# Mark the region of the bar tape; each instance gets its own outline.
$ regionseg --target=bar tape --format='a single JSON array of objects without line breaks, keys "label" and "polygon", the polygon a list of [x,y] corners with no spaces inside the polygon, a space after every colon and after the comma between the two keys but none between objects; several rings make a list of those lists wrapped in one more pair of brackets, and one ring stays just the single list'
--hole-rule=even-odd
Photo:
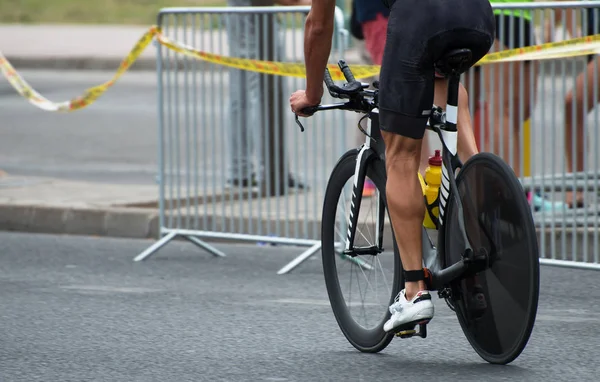
[{"label": "bar tape", "polygon": [[[38,108],[48,111],[63,112],[69,112],[81,109],[93,103],[115,83],[132,65],[151,42],[155,39],[162,45],[171,50],[196,59],[218,65],[265,74],[292,77],[305,78],[305,67],[303,63],[265,61],[224,56],[198,50],[190,46],[170,39],[163,35],[159,26],[152,26],[143,35],[127,55],[112,78],[103,84],[86,89],[83,94],[68,101],[58,102],[52,102],[33,89],[14,68],[0,50],[0,69],[3,75],[17,92]],[[510,62],[573,57],[594,54],[600,54],[600,34],[590,36],[491,53],[487,55],[478,62],[476,66],[502,62]],[[355,78],[360,79],[368,78],[379,74],[380,66],[376,65],[350,65]],[[327,64],[333,80],[345,80],[337,64]]]}]

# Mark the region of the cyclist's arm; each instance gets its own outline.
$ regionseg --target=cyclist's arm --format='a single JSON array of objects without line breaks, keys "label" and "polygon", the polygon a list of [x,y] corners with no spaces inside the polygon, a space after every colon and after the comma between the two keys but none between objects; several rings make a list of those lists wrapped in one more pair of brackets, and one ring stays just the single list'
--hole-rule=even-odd
[{"label": "cyclist's arm", "polygon": [[308,101],[316,105],[320,103],[323,92],[323,82],[324,72],[326,67],[332,44],[332,38],[334,26],[335,0],[313,0],[310,11],[307,17],[305,25],[305,38],[304,47],[306,74],[306,96]]}]

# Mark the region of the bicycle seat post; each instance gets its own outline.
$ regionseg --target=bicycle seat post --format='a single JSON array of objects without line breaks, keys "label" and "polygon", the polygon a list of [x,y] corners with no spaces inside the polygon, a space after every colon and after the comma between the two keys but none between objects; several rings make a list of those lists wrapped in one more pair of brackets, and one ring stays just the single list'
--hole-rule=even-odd
[{"label": "bicycle seat post", "polygon": [[[457,132],[458,105],[459,91],[460,78],[460,74],[456,73],[452,73],[448,79],[447,99],[446,112],[446,117],[445,130],[452,132]],[[456,152],[456,147],[447,147],[455,156]]]}]

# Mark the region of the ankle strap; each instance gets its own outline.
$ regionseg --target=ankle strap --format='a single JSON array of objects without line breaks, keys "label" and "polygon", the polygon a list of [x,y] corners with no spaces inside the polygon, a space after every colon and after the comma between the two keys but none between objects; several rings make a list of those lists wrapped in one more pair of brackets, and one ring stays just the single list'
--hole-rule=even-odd
[{"label": "ankle strap", "polygon": [[407,282],[416,282],[421,281],[425,279],[425,273],[423,269],[418,270],[404,271],[403,270],[404,276],[404,281]]}]

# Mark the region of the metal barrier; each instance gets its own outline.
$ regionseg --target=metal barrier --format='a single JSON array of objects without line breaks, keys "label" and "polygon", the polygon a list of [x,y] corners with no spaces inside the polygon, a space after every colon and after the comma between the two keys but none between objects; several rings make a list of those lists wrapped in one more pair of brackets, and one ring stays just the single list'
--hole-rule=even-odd
[{"label": "metal barrier", "polygon": [[[285,274],[319,250],[321,207],[328,175],[339,156],[350,147],[356,146],[355,115],[341,111],[322,113],[306,120],[306,132],[299,133],[286,101],[293,90],[303,87],[303,80],[233,70],[188,58],[158,47],[159,123],[160,239],[135,259],[142,261],[175,237],[182,237],[218,256],[225,255],[200,238],[249,241],[310,247],[278,272]],[[463,77],[470,97],[470,108],[480,149],[497,153],[513,166],[532,199],[532,212],[539,232],[541,260],[544,264],[600,269],[598,191],[599,147],[597,103],[598,95],[598,65],[594,59],[587,73],[587,57],[506,64],[491,64],[472,70]],[[302,62],[303,21],[310,7],[241,7],[237,8],[171,8],[160,11],[158,23],[169,37],[201,50],[219,54],[267,60]],[[600,1],[574,2],[493,3],[503,46],[495,45],[492,51],[546,42],[543,28],[547,23],[550,36],[559,34],[554,22],[559,15],[577,27],[583,22],[584,34],[600,34]],[[586,202],[583,208],[568,208],[560,204],[549,210],[535,208],[542,201],[565,201],[569,190],[580,190]],[[336,15],[336,44],[331,62],[344,56],[348,33],[343,26],[344,16],[338,8]],[[576,166],[575,159],[565,160],[565,150],[570,147],[583,152],[584,166]],[[583,93],[593,95],[585,109],[578,97],[570,97],[579,80]],[[587,14],[581,17],[585,9],[590,9],[594,20],[589,31]],[[576,133],[564,135],[569,126],[573,126]],[[430,151],[438,147],[433,136]],[[333,102],[327,94],[322,102]],[[297,187],[300,180],[307,187]]]},{"label": "metal barrier", "polygon": [[[532,200],[532,210],[539,233],[542,263],[587,268],[600,269],[598,237],[599,218],[598,199],[600,171],[598,124],[598,96],[599,74],[597,60],[592,56],[588,67],[588,57],[580,57],[508,64],[491,64],[469,72],[465,77],[465,84],[470,97],[470,108],[480,149],[496,153],[504,158],[515,169]],[[567,39],[581,36],[575,28],[580,28],[583,35],[600,34],[600,1],[571,1],[562,2],[493,3],[497,18],[498,37],[504,46],[494,45],[493,51],[551,42],[549,38]],[[578,208],[569,208],[564,204],[571,190],[580,191],[586,203]],[[562,20],[567,28],[557,26],[557,20]],[[569,148],[578,155],[566,154]],[[589,104],[584,105],[583,100],[589,96]],[[580,97],[574,96],[574,92],[580,92]],[[583,163],[576,165],[576,159]]]},{"label": "metal barrier", "polygon": [[[184,238],[217,256],[226,255],[201,238],[303,246],[310,248],[279,272],[284,274],[320,249],[320,223],[322,202],[328,176],[339,156],[355,142],[348,142],[346,118],[348,113],[334,111],[315,116],[305,121],[306,132],[300,132],[289,109],[288,98],[294,90],[304,88],[304,79],[268,75],[228,68],[192,59],[159,46],[157,54],[159,122],[159,208],[160,240],[136,257],[136,261],[144,260],[175,237]],[[167,37],[200,50],[223,55],[265,60],[304,62],[303,47],[304,20],[311,7],[291,7],[166,8],[160,11],[157,22]],[[344,29],[344,15],[337,8],[332,63],[343,57],[349,33]],[[324,102],[333,102],[327,94]]]}]

